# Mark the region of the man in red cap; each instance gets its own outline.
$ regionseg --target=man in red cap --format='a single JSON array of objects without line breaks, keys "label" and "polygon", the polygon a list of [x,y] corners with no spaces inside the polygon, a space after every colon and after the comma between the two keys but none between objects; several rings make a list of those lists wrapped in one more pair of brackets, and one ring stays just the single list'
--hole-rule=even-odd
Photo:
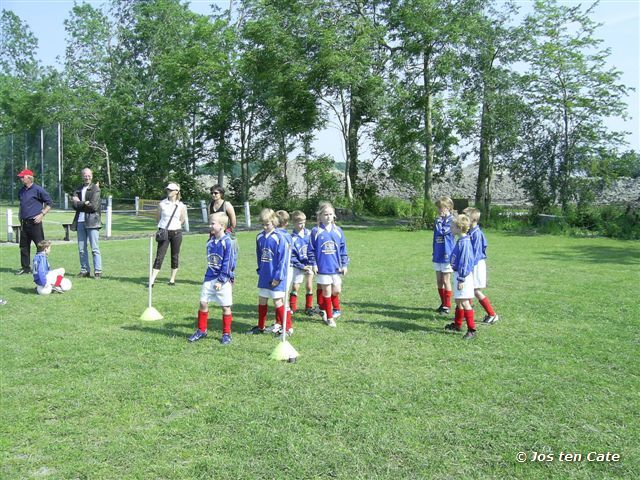
[{"label": "man in red cap", "polygon": [[33,241],[36,246],[40,242],[45,239],[42,222],[44,217],[52,207],[52,200],[50,195],[40,186],[34,183],[34,173],[30,170],[24,169],[18,175],[24,185],[19,192],[20,207],[19,212],[19,217],[22,229],[22,233],[20,240],[21,267],[15,274],[20,275],[27,273],[31,273],[30,262],[30,243]]}]

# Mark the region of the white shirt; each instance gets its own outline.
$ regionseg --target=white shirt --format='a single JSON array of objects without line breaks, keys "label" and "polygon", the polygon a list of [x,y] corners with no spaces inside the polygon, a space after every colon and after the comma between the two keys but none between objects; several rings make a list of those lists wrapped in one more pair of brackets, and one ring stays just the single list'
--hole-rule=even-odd
[{"label": "white shirt", "polygon": [[[82,204],[84,204],[86,196],[86,192],[88,188],[88,186],[83,186],[81,193],[80,199]],[[78,218],[78,223],[83,222],[85,222],[85,214],[84,212],[80,212]]]},{"label": "white shirt", "polygon": [[[182,226],[180,219],[181,213],[186,206],[181,202],[172,203],[167,199],[165,199],[160,202],[161,216],[158,224],[158,228],[164,228],[168,230],[180,230]],[[176,214],[174,214],[170,224],[168,224],[174,209]],[[176,205],[179,207],[176,209]]]}]

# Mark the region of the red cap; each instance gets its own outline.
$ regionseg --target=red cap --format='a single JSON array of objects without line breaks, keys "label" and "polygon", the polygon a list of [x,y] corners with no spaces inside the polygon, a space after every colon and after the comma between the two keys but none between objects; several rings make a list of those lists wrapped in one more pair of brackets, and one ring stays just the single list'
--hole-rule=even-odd
[{"label": "red cap", "polygon": [[28,169],[24,169],[17,175],[20,179],[21,178],[28,175],[29,176],[34,176],[33,172],[32,171]]}]

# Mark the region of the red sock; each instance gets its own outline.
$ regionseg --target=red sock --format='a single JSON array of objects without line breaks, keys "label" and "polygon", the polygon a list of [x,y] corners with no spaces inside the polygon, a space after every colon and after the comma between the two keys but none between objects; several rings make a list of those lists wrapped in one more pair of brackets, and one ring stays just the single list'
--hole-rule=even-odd
[{"label": "red sock", "polygon": [[444,295],[444,301],[443,306],[449,308],[451,308],[451,301],[452,293],[454,293],[450,290],[445,290]]},{"label": "red sock", "polygon": [[317,302],[320,308],[322,309],[324,308],[323,303],[323,297],[322,288],[317,288],[317,293],[316,291],[317,297]]},{"label": "red sock", "polygon": [[332,305],[334,310],[340,310],[340,303],[339,294],[335,294],[337,295],[332,295],[331,298]]},{"label": "red sock", "polygon": [[459,307],[456,307],[455,312],[454,322],[457,327],[460,328],[462,327],[463,320],[465,316],[464,312],[465,312],[463,308]]},{"label": "red sock", "polygon": [[258,308],[258,326],[261,330],[265,328],[266,319],[268,312],[268,304],[263,305],[259,303]]},{"label": "red sock", "polygon": [[54,284],[55,287],[59,287],[64,276],[58,275]]},{"label": "red sock", "polygon": [[438,288],[438,292],[441,300],[441,305],[443,305],[444,307],[445,299],[445,289],[443,288]]},{"label": "red sock", "polygon": [[198,314],[198,329],[204,332],[205,331],[207,330],[208,318],[208,311],[200,311],[199,309]]},{"label": "red sock", "polygon": [[309,309],[313,308],[313,296],[311,293],[307,293],[306,295],[305,302],[305,309]]},{"label": "red sock", "polygon": [[286,315],[286,330],[289,330],[291,327],[292,329],[292,312],[291,310],[287,310]]},{"label": "red sock", "polygon": [[331,297],[324,297],[323,302],[323,307],[328,319],[332,319],[333,317],[333,306],[331,301]]},{"label": "red sock", "polygon": [[233,314],[225,315],[223,314],[222,318],[223,330],[223,334],[229,334],[231,333],[232,315]]},{"label": "red sock", "polygon": [[283,323],[283,319],[285,315],[285,309],[284,305],[281,306],[276,308],[275,314],[276,316],[275,322],[278,324],[282,325]]},{"label": "red sock", "polygon": [[297,309],[297,301],[298,299],[297,294],[293,294],[293,292],[290,296],[290,306],[291,310],[295,312]]},{"label": "red sock", "polygon": [[468,329],[473,330],[475,330],[474,313],[474,309],[469,309],[471,310],[464,310],[464,317],[466,321]]},{"label": "red sock", "polygon": [[494,311],[490,302],[489,298],[485,296],[480,302],[481,306],[485,309],[486,313],[491,316],[495,316],[495,311]]}]

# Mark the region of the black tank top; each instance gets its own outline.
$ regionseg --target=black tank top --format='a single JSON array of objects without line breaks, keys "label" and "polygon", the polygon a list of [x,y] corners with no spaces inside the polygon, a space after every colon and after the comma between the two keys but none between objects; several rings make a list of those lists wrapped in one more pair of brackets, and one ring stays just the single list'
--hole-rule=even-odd
[{"label": "black tank top", "polygon": [[216,210],[214,206],[214,201],[211,201],[209,205],[209,214],[220,213],[226,213],[226,211],[225,207],[226,201],[225,202],[224,200],[219,209]]}]

